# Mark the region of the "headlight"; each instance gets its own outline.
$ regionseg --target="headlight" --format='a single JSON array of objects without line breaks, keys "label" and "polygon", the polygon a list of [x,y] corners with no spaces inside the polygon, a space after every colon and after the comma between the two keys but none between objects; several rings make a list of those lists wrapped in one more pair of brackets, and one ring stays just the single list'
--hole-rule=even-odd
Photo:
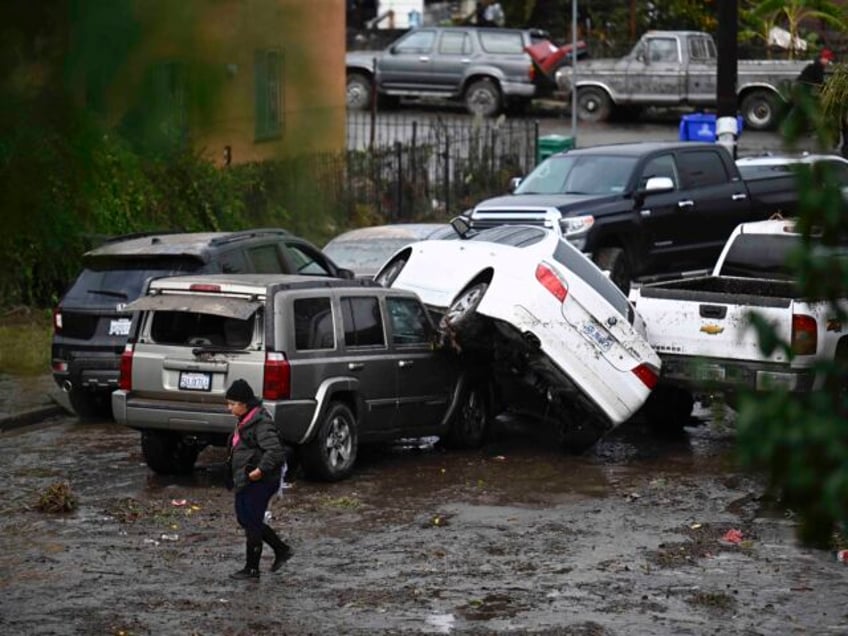
[{"label": "headlight", "polygon": [[563,237],[569,240],[577,239],[584,236],[591,229],[595,220],[593,215],[582,215],[574,217],[568,217],[561,220],[560,225]]}]

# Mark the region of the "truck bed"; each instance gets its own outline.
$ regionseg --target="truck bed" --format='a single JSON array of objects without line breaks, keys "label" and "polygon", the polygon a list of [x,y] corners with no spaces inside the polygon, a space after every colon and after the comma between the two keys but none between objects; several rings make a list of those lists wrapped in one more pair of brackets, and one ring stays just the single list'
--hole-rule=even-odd
[{"label": "truck bed", "polygon": [[694,278],[687,278],[642,286],[640,290],[641,297],[650,298],[763,307],[788,307],[794,298],[798,297],[798,288],[794,282],[730,277],[703,276]]}]

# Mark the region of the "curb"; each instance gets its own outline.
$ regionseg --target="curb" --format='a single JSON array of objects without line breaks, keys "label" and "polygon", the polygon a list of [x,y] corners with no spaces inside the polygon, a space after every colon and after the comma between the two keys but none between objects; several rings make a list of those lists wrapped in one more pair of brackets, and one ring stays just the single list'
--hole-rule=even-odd
[{"label": "curb", "polygon": [[46,419],[67,413],[65,408],[58,404],[44,406],[14,414],[0,417],[0,432],[4,432],[38,423]]}]

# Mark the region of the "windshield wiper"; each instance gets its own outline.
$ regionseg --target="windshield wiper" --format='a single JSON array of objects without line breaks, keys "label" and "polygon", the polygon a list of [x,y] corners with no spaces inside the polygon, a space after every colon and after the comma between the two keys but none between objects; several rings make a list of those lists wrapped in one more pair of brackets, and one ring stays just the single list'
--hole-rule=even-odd
[{"label": "windshield wiper", "polygon": [[107,296],[119,298],[128,299],[128,295],[124,292],[109,290],[88,290],[87,289],[88,293]]}]

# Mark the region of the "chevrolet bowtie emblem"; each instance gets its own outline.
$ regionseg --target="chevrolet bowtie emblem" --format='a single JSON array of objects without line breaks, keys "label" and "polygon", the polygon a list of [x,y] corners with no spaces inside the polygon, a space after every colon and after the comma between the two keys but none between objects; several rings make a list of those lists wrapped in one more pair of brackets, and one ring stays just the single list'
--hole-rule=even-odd
[{"label": "chevrolet bowtie emblem", "polygon": [[707,324],[700,327],[700,331],[710,335],[714,335],[722,333],[724,330],[724,328],[718,325],[712,324]]}]

